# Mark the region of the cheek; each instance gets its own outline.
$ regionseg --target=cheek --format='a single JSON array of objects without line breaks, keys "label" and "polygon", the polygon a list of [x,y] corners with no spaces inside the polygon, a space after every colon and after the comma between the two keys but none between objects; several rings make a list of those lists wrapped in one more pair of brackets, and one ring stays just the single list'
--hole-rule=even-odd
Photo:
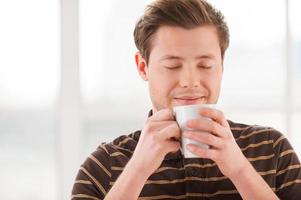
[{"label": "cheek", "polygon": [[206,79],[206,86],[210,91],[211,94],[219,94],[221,85],[222,75],[221,73],[217,72],[213,72],[209,74],[207,74]]},{"label": "cheek", "polygon": [[149,86],[153,95],[159,95],[164,98],[168,96],[169,96],[170,92],[177,86],[177,80],[175,76],[172,76],[172,75],[165,72],[158,72],[155,74],[153,74],[152,78],[149,79]]},{"label": "cheek", "polygon": [[153,91],[157,94],[160,94],[162,96],[168,96],[171,91],[176,87],[176,82],[172,80],[165,78],[161,79],[157,79],[157,80],[153,82],[152,87]]}]

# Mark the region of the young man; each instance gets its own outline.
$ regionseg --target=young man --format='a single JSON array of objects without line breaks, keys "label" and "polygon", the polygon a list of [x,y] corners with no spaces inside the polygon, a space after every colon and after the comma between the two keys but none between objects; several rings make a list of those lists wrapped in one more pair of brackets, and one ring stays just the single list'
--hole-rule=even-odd
[{"label": "young man", "polygon": [[[200,134],[196,132],[186,132],[182,135],[173,115],[172,107],[180,105],[217,103],[219,96],[223,71],[223,63],[225,52],[229,44],[229,37],[228,28],[221,13],[204,0],[158,0],[149,5],[144,14],[137,24],[134,32],[135,42],[139,51],[135,56],[138,71],[143,80],[148,81],[150,95],[153,107],[143,129],[126,136],[121,136],[110,143],[102,144],[84,163],[80,169],[74,185],[72,199],[104,199],[108,200],[161,199],[250,199],[255,200],[272,199],[301,199],[301,170],[298,158],[288,141],[282,134],[271,128],[235,123],[226,119],[222,111],[215,109],[202,109],[199,114],[214,120],[199,119],[188,122],[186,126],[208,132],[212,134]],[[188,148],[201,158],[184,159],[180,151],[179,137],[187,137],[206,144],[210,145],[210,149],[205,150],[189,144]]]}]

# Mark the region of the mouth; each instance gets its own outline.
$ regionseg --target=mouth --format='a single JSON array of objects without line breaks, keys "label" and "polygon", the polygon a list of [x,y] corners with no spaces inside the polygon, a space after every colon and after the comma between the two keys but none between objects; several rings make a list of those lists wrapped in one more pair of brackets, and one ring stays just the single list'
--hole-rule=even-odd
[{"label": "mouth", "polygon": [[205,102],[205,97],[203,96],[199,97],[191,96],[185,96],[181,97],[175,97],[174,99],[176,102],[176,104],[181,105],[185,105],[200,104],[204,104]]}]

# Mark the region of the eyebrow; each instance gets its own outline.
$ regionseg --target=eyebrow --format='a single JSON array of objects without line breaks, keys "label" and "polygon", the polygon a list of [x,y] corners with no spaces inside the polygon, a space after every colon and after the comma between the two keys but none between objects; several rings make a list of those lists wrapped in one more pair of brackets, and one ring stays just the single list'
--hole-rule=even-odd
[{"label": "eyebrow", "polygon": [[[162,57],[161,56],[160,61],[169,60],[183,60],[184,58],[178,56],[170,55],[166,55]],[[196,60],[201,59],[215,59],[215,56],[211,54],[206,54],[199,56],[195,57]]]}]

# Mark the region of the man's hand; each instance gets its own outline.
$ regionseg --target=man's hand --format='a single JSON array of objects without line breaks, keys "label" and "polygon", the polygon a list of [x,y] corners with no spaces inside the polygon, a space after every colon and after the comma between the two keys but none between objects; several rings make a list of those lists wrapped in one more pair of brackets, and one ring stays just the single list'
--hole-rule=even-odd
[{"label": "man's hand", "polygon": [[[246,158],[241,151],[234,138],[229,125],[222,112],[218,110],[214,109],[206,108],[202,108],[199,112],[200,115],[207,118],[202,118],[191,120],[187,122],[187,127],[202,131],[184,131],[183,136],[205,144],[209,145],[211,149],[202,149],[190,143],[187,147],[190,151],[203,158],[207,158],[213,160],[217,165],[223,174],[231,179],[233,177],[239,173],[249,162]],[[209,118],[213,120],[205,119]]]},{"label": "man's hand", "polygon": [[111,200],[122,199],[133,200],[138,198],[141,191],[145,183],[148,178],[161,164],[166,154],[170,152],[175,152],[180,149],[180,144],[179,140],[180,136],[180,129],[177,124],[174,118],[172,110],[167,109],[163,109],[153,114],[153,116],[148,119],[142,131],[137,145],[132,157],[115,183],[105,198],[105,200]]},{"label": "man's hand", "polygon": [[149,118],[148,119],[141,133],[139,141],[137,145],[134,153],[131,159],[132,164],[135,164],[138,169],[150,175],[160,166],[166,154],[170,152],[177,152],[180,148],[180,144],[179,140],[180,136],[180,129],[177,123],[174,118],[172,110],[168,109],[162,109]]},{"label": "man's hand", "polygon": [[192,144],[188,145],[188,149],[203,158],[207,158],[215,161],[221,172],[230,179],[237,189],[243,199],[248,199],[257,200],[265,199],[278,200],[278,198],[270,187],[256,171],[251,164],[243,154],[236,142],[233,136],[229,125],[222,112],[215,109],[202,108],[199,113],[203,117],[211,118],[213,120],[210,120],[203,118],[187,121],[187,127],[203,131],[184,132],[184,136],[211,146],[209,149],[202,149]]}]

